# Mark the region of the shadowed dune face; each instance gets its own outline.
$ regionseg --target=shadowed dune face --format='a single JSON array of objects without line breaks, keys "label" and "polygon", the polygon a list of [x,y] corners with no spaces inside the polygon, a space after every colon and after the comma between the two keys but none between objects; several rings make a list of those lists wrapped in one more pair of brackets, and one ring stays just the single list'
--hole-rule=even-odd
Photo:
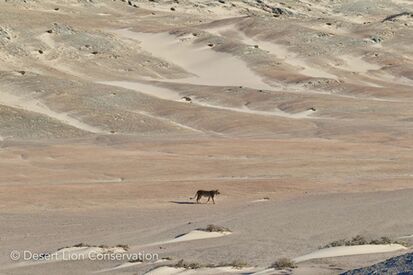
[{"label": "shadowed dune face", "polygon": [[[209,224],[229,225],[234,234],[220,238],[179,242],[149,247],[163,256],[216,264],[224,256],[230,262],[244,260],[264,271],[275,260],[273,255],[300,257],[331,241],[361,234],[392,237],[411,236],[411,199],[408,195],[412,179],[413,101],[412,2],[403,0],[381,1],[286,0],[282,1],[212,1],[190,0],[170,1],[9,0],[0,2],[0,212],[0,230],[2,245],[0,263],[11,264],[8,257],[10,250],[27,248],[51,251],[80,242],[110,244],[127,243],[134,252],[146,244],[155,244]],[[123,271],[142,274],[158,266],[152,264],[71,262],[23,267],[12,265],[13,274],[41,274],[50,273]],[[299,264],[299,270],[306,274],[334,274],[381,260],[381,255],[337,258]],[[215,205],[193,204],[189,199],[197,189],[221,190]],[[216,272],[233,273],[232,268]]]}]

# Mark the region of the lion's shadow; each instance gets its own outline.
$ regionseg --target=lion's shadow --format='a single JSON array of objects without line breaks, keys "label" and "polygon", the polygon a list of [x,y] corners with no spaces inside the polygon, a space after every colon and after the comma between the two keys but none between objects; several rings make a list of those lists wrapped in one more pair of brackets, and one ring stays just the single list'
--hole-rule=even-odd
[{"label": "lion's shadow", "polygon": [[183,201],[170,201],[171,203],[180,204],[184,204],[182,205],[189,204],[197,204],[195,202]]}]

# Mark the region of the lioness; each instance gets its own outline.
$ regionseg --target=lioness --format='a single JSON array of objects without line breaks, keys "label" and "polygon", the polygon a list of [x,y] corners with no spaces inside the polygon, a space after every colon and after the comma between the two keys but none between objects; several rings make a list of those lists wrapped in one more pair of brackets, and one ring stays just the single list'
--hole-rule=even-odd
[{"label": "lioness", "polygon": [[219,194],[221,193],[217,190],[206,191],[204,190],[198,190],[193,198],[190,198],[191,200],[195,198],[196,196],[196,200],[198,204],[199,202],[199,200],[203,197],[208,197],[207,203],[209,202],[212,197],[213,204],[214,203],[215,205],[214,196]]}]

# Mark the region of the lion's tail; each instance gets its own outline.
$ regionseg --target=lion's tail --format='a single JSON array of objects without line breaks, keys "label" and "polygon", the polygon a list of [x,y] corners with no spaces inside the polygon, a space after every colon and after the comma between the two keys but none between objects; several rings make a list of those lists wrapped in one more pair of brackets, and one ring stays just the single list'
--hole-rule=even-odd
[{"label": "lion's tail", "polygon": [[189,199],[191,200],[196,198],[195,197],[197,196],[197,193],[195,193],[194,197],[190,197]]}]

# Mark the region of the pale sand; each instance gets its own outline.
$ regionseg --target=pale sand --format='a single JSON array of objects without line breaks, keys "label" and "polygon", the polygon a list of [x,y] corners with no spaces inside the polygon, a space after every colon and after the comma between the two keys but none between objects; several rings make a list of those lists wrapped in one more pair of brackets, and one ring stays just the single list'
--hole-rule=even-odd
[{"label": "pale sand", "polygon": [[197,46],[191,43],[184,43],[175,36],[168,33],[145,33],[133,32],[127,29],[113,31],[119,36],[140,41],[140,45],[142,49],[164,60],[177,65],[186,71],[194,74],[194,77],[184,79],[174,80],[176,82],[199,85],[230,86],[244,86],[259,89],[266,89],[270,90],[274,88],[267,84],[256,74],[241,60],[229,54],[215,51],[206,45],[202,47]]},{"label": "pale sand", "polygon": [[338,66],[339,68],[353,72],[362,73],[366,73],[370,71],[379,70],[381,69],[381,66],[374,64],[368,62],[359,57],[348,55],[344,55],[340,57],[344,63]]},{"label": "pale sand", "polygon": [[252,272],[255,268],[236,268],[228,266],[229,267],[218,267],[208,268],[190,269],[171,267],[167,266],[163,266],[150,271],[144,274],[149,275],[164,275],[185,274],[189,275],[194,274],[206,274],[204,275],[213,274],[243,274]]},{"label": "pale sand", "polygon": [[56,43],[53,39],[49,33],[46,33],[39,35],[37,38],[47,46],[52,49],[56,48]]},{"label": "pale sand", "polygon": [[153,85],[147,84],[141,82],[121,81],[100,81],[96,83],[98,83],[108,85],[125,88],[128,89],[140,92],[150,96],[156,97],[160,99],[170,100],[175,101],[181,101],[181,97],[182,97],[179,93],[171,89],[164,88]]},{"label": "pale sand", "polygon": [[185,272],[187,270],[184,268],[178,268],[166,266],[162,266],[164,267],[160,267],[146,273],[144,274],[149,275],[168,275],[181,274]]},{"label": "pale sand", "polygon": [[133,267],[142,264],[142,262],[129,262],[118,265],[112,268],[103,269],[95,272],[93,273],[101,273],[123,269]]},{"label": "pale sand", "polygon": [[[322,118],[312,115],[317,111],[308,110],[296,113],[288,113],[276,108],[272,111],[266,111],[254,110],[244,106],[241,108],[218,105],[208,102],[204,100],[198,100],[195,96],[190,103],[201,106],[215,109],[226,110],[236,112],[259,115],[268,116],[287,117],[285,118],[300,119],[310,118],[313,119],[325,119],[327,118]],[[129,89],[162,99],[167,100],[177,101],[186,104],[186,102],[183,102],[179,93],[171,89],[160,87],[153,85],[145,84],[141,82],[119,81],[100,81],[97,83],[108,85],[120,87]],[[200,131],[195,129],[191,128],[191,130]]]},{"label": "pale sand", "polygon": [[[227,236],[232,234],[232,232],[211,232],[200,230],[194,230],[179,236],[173,239],[169,240],[152,243],[146,244],[142,246],[145,247],[149,247],[158,245],[163,244],[169,244],[183,242],[199,240],[214,238],[217,238]],[[138,248],[139,246],[135,247]]]},{"label": "pale sand", "polygon": [[88,132],[102,134],[107,134],[109,133],[97,127],[92,126],[85,123],[71,116],[66,113],[59,113],[49,109],[50,108],[38,100],[31,98],[27,98],[19,97],[15,95],[5,92],[3,87],[3,91],[0,91],[0,104],[11,107],[24,110],[41,114],[51,118],[57,120],[62,123],[79,129]]},{"label": "pale sand", "polygon": [[166,244],[169,243],[173,243],[180,242],[197,240],[222,237],[232,234],[231,232],[210,232],[199,230],[193,230],[193,231],[178,237],[172,240],[161,242]]},{"label": "pale sand", "polygon": [[397,239],[409,239],[413,238],[413,235],[405,235],[407,236],[402,236]]},{"label": "pale sand", "polygon": [[86,256],[92,254],[99,255],[111,253],[124,253],[127,251],[126,250],[120,247],[116,247],[106,248],[98,247],[90,246],[92,247],[85,246],[87,247],[74,247],[64,248],[57,251],[56,254],[57,255],[56,260],[63,260],[66,258],[79,257]]},{"label": "pale sand", "polygon": [[213,28],[208,28],[207,31],[212,33],[216,35],[220,35],[222,36],[229,32],[230,33],[235,33],[243,43],[248,44],[252,46],[258,45],[260,49],[264,50],[280,59],[285,63],[293,66],[297,68],[300,74],[312,77],[320,78],[324,78],[337,79],[337,76],[323,70],[312,65],[302,57],[301,58],[298,54],[291,51],[286,46],[268,41],[258,39],[255,37],[251,38],[246,35],[235,26],[234,24]]},{"label": "pale sand", "polygon": [[251,201],[253,203],[262,202],[266,202],[270,200],[268,199],[259,199]]},{"label": "pale sand", "polygon": [[313,259],[346,256],[368,254],[380,253],[393,252],[407,249],[406,247],[399,244],[389,244],[387,245],[368,245],[346,246],[334,247],[322,249],[293,259],[296,262],[301,262]]}]

